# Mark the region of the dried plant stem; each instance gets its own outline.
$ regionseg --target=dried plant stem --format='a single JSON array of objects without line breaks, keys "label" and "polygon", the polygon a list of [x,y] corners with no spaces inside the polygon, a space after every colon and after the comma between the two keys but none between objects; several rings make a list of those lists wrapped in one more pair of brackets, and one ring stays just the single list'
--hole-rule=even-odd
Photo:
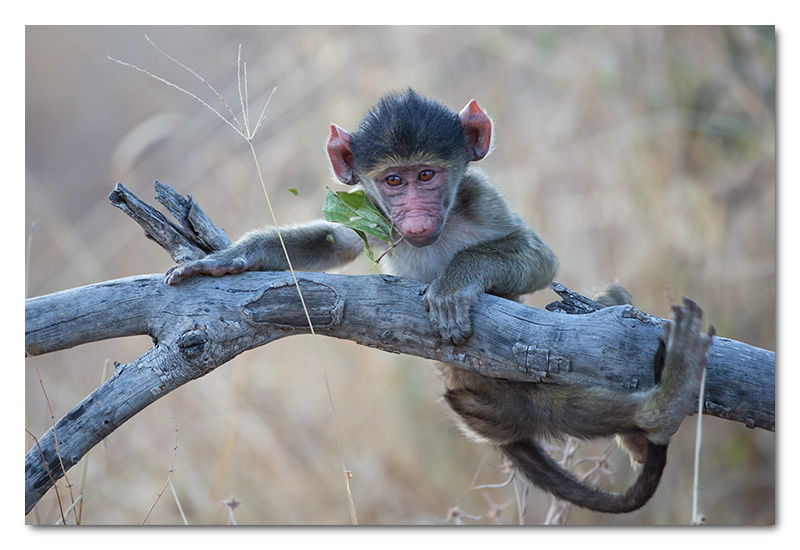
[{"label": "dried plant stem", "polygon": [[146,74],[167,85],[175,88],[195,99],[214,113],[246,140],[250,146],[259,179],[267,202],[268,208],[297,290],[312,336],[320,362],[334,420],[339,451],[341,460],[352,524],[358,524],[350,485],[352,474],[346,468],[340,430],[323,358],[310,317],[287,250],[268,194],[253,143],[253,139],[266,118],[266,110],[276,90],[272,90],[253,129],[250,129],[249,104],[247,86],[246,64],[241,62],[241,44],[239,48],[237,59],[237,76],[238,90],[244,125],[238,119],[228,104],[212,85],[196,72],[159,48],[145,35],[146,40],[161,54],[192,74],[208,87],[225,106],[234,121],[236,126],[202,99],[188,91],[164,79],[134,65],[109,57],[109,59],[122,65],[130,67]]},{"label": "dried plant stem", "polygon": [[[237,65],[237,76],[238,90],[244,125],[247,135],[250,135],[249,122],[249,102],[247,98],[247,89],[246,62],[243,66],[241,59],[241,43],[238,50]],[[244,92],[242,88],[242,81],[244,81]]]},{"label": "dried plant stem", "polygon": [[[37,374],[38,380],[48,407],[51,420],[51,424],[53,431],[53,436],[59,462],[70,496],[70,502],[74,505],[75,499],[72,490],[72,485],[70,482],[66,472],[67,470],[64,466],[62,456],[61,456],[55,424],[55,419],[51,404],[43,383],[38,366],[35,361],[31,358],[31,361]],[[59,502],[59,506],[61,509],[61,503],[56,490],[56,495]],[[62,510],[62,520],[66,523],[64,516],[65,515]],[[26,350],[26,354],[29,358],[30,356]],[[53,486],[55,487],[55,482],[53,482]],[[76,514],[76,521],[78,519]]]},{"label": "dried plant stem", "polygon": [[180,514],[185,525],[189,525],[188,520],[181,505],[180,501],[171,479],[169,481],[169,486],[171,490],[174,499],[178,508]]},{"label": "dried plant stem", "polygon": [[130,67],[147,75],[169,86],[177,89],[195,99],[214,113],[222,120],[232,128],[239,134],[246,139],[248,139],[244,132],[235,126],[227,119],[215,109],[203,100],[194,94],[164,79],[134,65],[122,61],[109,56],[108,59],[124,66]]},{"label": "dried plant stem", "polygon": [[171,486],[171,479],[174,472],[178,446],[178,430],[177,419],[174,418],[175,426],[175,438],[172,461],[168,475],[167,480],[161,490],[156,497],[153,503],[141,523],[141,526],[145,524],[154,508],[168,486]]},{"label": "dried plant stem", "polygon": [[[252,143],[252,140],[255,136],[261,126],[266,119],[266,110],[277,88],[273,88],[263,108],[255,127],[252,132],[251,137],[247,140]],[[245,84],[245,91],[246,89],[246,82]],[[248,117],[249,120],[249,114]]]},{"label": "dried plant stem", "polygon": [[348,471],[345,464],[343,447],[340,430],[324,359],[318,344],[318,340],[311,321],[309,313],[287,250],[279,228],[275,214],[270,201],[253,143],[249,141],[250,146],[257,172],[267,203],[269,211],[275,225],[280,243],[284,253],[308,323],[319,360],[332,412],[342,468],[345,478],[346,489],[352,524],[357,526],[357,518],[350,483],[352,473]]},{"label": "dried plant stem", "polygon": [[221,504],[227,508],[229,512],[228,525],[238,525],[235,516],[235,509],[241,506],[242,502],[237,499],[233,494],[229,499],[222,501]]},{"label": "dried plant stem", "polygon": [[35,435],[26,428],[25,431],[31,436],[40,452],[41,459],[49,477],[56,496],[56,500],[59,507],[62,523],[66,523],[65,518],[65,514],[59,494],[56,482],[45,459],[41,446]]},{"label": "dried plant stem", "polygon": [[[64,515],[58,520],[56,522],[54,525],[60,525],[64,524],[64,517],[68,515],[75,507],[81,505],[83,501],[82,495],[79,494],[75,502],[69,507],[64,511]],[[79,521],[77,524],[80,525]]]},{"label": "dried plant stem", "polygon": [[185,65],[162,50],[146,35],[144,35],[145,39],[160,53],[168,59],[187,71],[189,72],[199,80],[214,93],[214,94],[223,104],[239,127],[240,133],[246,131],[236,117],[233,111],[220,93],[208,82],[204,78],[189,67]]},{"label": "dried plant stem", "polygon": [[90,454],[88,452],[82,461],[78,492],[78,506],[76,510],[76,522],[79,526],[82,521],[82,511],[83,497],[85,488],[85,484],[88,471],[88,462]]},{"label": "dried plant stem", "polygon": [[[88,463],[91,452],[90,450],[84,457],[81,462],[81,472],[78,489],[78,495],[76,513],[76,522],[79,526],[82,521],[82,509],[84,498],[84,494],[88,469]],[[100,385],[101,385],[106,381],[110,364],[110,360],[106,358],[102,367]]]},{"label": "dried plant stem", "polygon": [[699,396],[699,403],[698,407],[696,435],[694,462],[694,474],[692,494],[692,513],[691,524],[698,525],[705,523],[705,519],[699,511],[699,476],[700,452],[702,441],[702,424],[704,395],[706,376],[706,371],[704,368],[701,380]]}]

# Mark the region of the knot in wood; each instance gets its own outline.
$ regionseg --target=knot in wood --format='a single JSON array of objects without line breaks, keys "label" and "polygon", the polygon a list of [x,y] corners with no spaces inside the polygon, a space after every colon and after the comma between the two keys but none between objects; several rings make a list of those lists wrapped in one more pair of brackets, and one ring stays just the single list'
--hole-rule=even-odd
[{"label": "knot in wood", "polygon": [[178,347],[183,355],[188,359],[192,360],[202,355],[203,352],[208,341],[208,336],[204,330],[200,329],[192,329],[183,334],[178,340]]}]

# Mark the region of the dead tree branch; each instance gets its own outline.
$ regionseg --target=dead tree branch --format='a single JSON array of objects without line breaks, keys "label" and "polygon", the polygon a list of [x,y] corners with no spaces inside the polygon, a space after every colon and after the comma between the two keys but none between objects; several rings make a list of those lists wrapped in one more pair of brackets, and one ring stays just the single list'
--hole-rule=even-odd
[{"label": "dead tree branch", "polygon": [[[26,300],[26,354],[38,355],[102,339],[149,334],[154,347],[133,362],[116,366],[115,374],[57,422],[59,459],[52,427],[26,454],[26,514],[64,472],[77,463],[92,447],[149,404],[191,380],[203,376],[243,352],[287,336],[310,332],[291,275],[284,272],[252,272],[219,278],[195,277],[175,287],[164,285],[162,275],[136,276],[68,290]],[[447,362],[485,375],[535,383],[599,385],[634,390],[653,386],[652,364],[663,320],[627,306],[595,310],[597,305],[559,285],[553,286],[565,299],[552,309],[574,309],[587,314],[573,315],[539,310],[486,294],[474,304],[474,335],[465,346],[446,345],[433,335],[422,301],[425,284],[385,275],[351,276],[316,273],[296,274],[317,334],[352,340],[365,346]],[[714,338],[708,357],[704,412],[767,430],[774,430],[775,353],[724,338]],[[170,252],[175,260],[194,259],[231,243],[190,198],[186,199],[157,182],[158,198],[181,221],[179,227],[118,184],[109,198],[145,228],[145,234]]]}]

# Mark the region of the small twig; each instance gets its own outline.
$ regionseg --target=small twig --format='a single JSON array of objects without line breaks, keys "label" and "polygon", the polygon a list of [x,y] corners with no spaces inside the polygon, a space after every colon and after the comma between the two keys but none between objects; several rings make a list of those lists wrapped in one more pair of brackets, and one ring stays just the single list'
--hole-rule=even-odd
[{"label": "small twig", "polygon": [[496,525],[505,524],[505,522],[502,513],[513,501],[513,499],[508,500],[503,504],[499,504],[494,501],[489,493],[484,490],[481,494],[489,506],[489,510],[486,514],[486,517],[493,520]]},{"label": "small twig", "polygon": [[485,484],[477,486],[472,487],[471,490],[481,490],[493,488],[501,488],[506,487],[511,484],[514,479],[516,475],[516,472],[512,472],[509,476],[505,481],[495,484]]},{"label": "small twig", "polygon": [[456,525],[464,525],[464,518],[472,520],[480,520],[482,516],[477,516],[469,514],[463,510],[459,505],[449,508],[448,510],[446,518],[439,520],[441,519],[436,518],[439,522],[443,523],[447,523],[451,521]]},{"label": "small twig", "polygon": [[[492,467],[501,469],[504,472],[508,473],[509,477],[505,481],[495,484],[486,484],[472,487],[471,490],[479,490],[493,488],[500,488],[508,486],[517,476],[517,470],[515,465],[502,454],[503,462],[501,465],[494,465],[490,464]],[[481,467],[486,458],[486,452],[481,460]],[[473,484],[476,480],[477,476],[477,472],[473,479]]]},{"label": "small twig", "polygon": [[[515,465],[503,455],[503,461],[501,468],[509,474],[505,481],[495,484],[485,484],[472,487],[471,490],[480,490],[506,487],[512,485],[514,492],[517,508],[519,524],[524,526],[524,518],[527,508],[527,498],[530,487],[529,483],[519,475]],[[485,454],[481,462],[485,460],[486,456]]]},{"label": "small twig", "polygon": [[174,471],[178,447],[178,430],[177,419],[173,417],[175,424],[175,442],[174,444],[172,461],[168,475],[167,480],[148,511],[141,523],[141,526],[145,524],[154,508],[168,486],[171,486],[171,479]]},{"label": "small twig", "polygon": [[[82,521],[82,509],[84,498],[84,494],[88,468],[88,461],[91,453],[89,452],[82,458],[81,472],[78,490],[78,498],[76,502],[78,505],[76,511],[76,522],[79,526]],[[106,358],[102,367],[100,385],[102,385],[106,380],[108,376],[108,372],[111,361],[107,358]]]},{"label": "small twig", "polygon": [[[566,501],[559,499],[553,495],[551,495],[550,505],[544,523],[546,525],[563,525],[567,523],[572,509],[572,504]],[[575,452],[579,449],[581,445],[580,441],[573,437],[569,436],[564,443],[564,447],[560,450],[562,454],[561,458],[558,462],[561,467],[566,470],[573,470],[572,460]]]},{"label": "small twig", "polygon": [[525,525],[525,516],[527,509],[527,502],[530,489],[530,485],[525,479],[520,476],[515,476],[513,485],[517,508],[518,514],[518,521],[519,525]]},{"label": "small twig", "polygon": [[579,476],[582,480],[589,480],[595,473],[600,472],[606,476],[613,482],[615,472],[612,465],[609,461],[610,455],[617,446],[616,442],[612,439],[601,454],[594,456],[580,458],[573,463],[573,470],[583,463],[594,462],[591,468]]},{"label": "small twig", "polygon": [[60,510],[61,519],[63,523],[66,523],[65,518],[65,514],[58,491],[55,478],[54,478],[45,458],[44,453],[39,443],[39,441],[33,433],[26,429],[25,431],[32,437],[39,451],[41,459],[56,495],[56,500]]},{"label": "small twig", "polygon": [[[36,372],[42,392],[47,404],[51,420],[51,424],[53,432],[54,443],[59,462],[65,481],[67,487],[69,491],[70,499],[71,503],[74,504],[75,500],[72,490],[72,486],[68,478],[61,454],[58,440],[58,436],[56,432],[55,419],[51,403],[44,386],[38,366],[35,361],[26,351],[26,355],[30,358]],[[61,506],[60,500],[58,505]],[[55,481],[53,484],[55,488]]]},{"label": "small twig", "polygon": [[243,503],[234,496],[232,494],[229,499],[221,501],[221,504],[227,508],[229,512],[228,525],[238,525],[235,516],[235,510]]},{"label": "small twig", "polygon": [[486,462],[491,449],[490,447],[486,446],[483,453],[478,465],[475,470],[471,484],[474,486],[477,482],[479,476],[483,466]]}]

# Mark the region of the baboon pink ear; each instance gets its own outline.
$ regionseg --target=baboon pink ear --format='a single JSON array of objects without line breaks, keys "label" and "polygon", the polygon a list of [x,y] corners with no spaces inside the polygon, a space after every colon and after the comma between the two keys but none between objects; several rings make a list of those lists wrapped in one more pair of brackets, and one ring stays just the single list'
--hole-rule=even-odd
[{"label": "baboon pink ear", "polygon": [[352,140],[350,134],[335,124],[331,124],[331,133],[327,142],[327,151],[334,174],[338,180],[345,184],[352,185],[356,183],[354,177],[354,159],[352,151]]},{"label": "baboon pink ear", "polygon": [[471,161],[482,160],[489,152],[491,147],[492,133],[492,124],[490,119],[473,98],[463,109],[458,116],[463,129],[467,142],[468,149]]}]

